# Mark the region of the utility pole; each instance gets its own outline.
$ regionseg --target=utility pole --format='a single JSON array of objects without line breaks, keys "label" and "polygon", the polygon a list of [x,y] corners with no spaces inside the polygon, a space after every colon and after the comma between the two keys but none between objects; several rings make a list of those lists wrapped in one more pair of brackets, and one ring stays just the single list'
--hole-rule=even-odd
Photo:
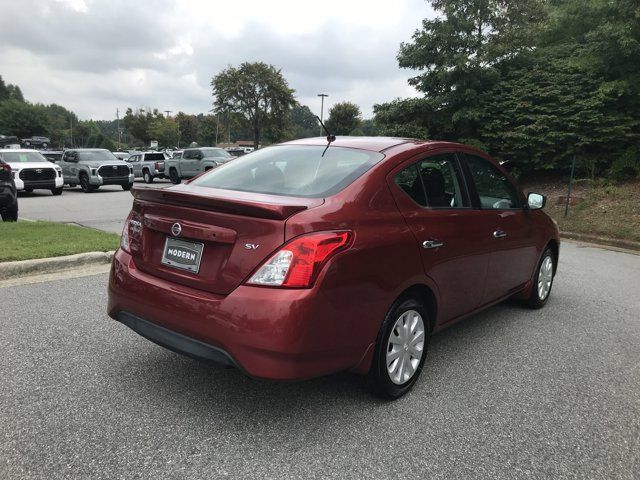
[{"label": "utility pole", "polygon": [[73,138],[72,121],[72,117],[70,117],[70,134],[71,148],[75,147],[74,146]]},{"label": "utility pole", "polygon": [[118,152],[121,148],[121,132],[122,134],[120,127],[119,111],[118,107],[116,111],[117,121],[118,141]]},{"label": "utility pole", "polygon": [[[329,96],[328,95],[328,94],[321,93],[321,94],[316,95],[320,97],[321,97],[321,116],[320,114],[321,123],[323,123],[323,114],[324,98]],[[323,129],[321,124],[320,126],[320,135],[321,137],[323,133]]]},{"label": "utility pole", "polygon": [[218,142],[219,124],[219,118],[218,114],[215,115],[216,120],[216,124],[215,143],[216,148],[218,146]]}]

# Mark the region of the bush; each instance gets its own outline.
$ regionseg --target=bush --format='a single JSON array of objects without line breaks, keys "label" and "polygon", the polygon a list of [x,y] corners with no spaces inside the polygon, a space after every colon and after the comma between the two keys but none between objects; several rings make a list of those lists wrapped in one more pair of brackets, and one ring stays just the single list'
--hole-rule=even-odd
[{"label": "bush", "polygon": [[623,155],[619,157],[613,162],[609,171],[609,176],[616,181],[628,180],[640,176],[640,156],[637,147],[631,147],[626,150]]}]

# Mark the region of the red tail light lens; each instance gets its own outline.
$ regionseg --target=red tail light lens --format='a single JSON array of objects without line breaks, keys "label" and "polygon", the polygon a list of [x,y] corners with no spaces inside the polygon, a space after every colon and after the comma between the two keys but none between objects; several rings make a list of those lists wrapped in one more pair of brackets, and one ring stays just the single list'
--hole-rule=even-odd
[{"label": "red tail light lens", "polygon": [[11,166],[7,163],[0,163],[0,169],[2,169],[8,172],[10,172],[12,171]]},{"label": "red tail light lens", "polygon": [[330,258],[351,245],[353,238],[353,233],[349,231],[333,231],[312,233],[295,238],[285,245],[256,271],[248,282],[249,284],[276,287],[299,288],[307,288],[312,286],[319,273]]}]

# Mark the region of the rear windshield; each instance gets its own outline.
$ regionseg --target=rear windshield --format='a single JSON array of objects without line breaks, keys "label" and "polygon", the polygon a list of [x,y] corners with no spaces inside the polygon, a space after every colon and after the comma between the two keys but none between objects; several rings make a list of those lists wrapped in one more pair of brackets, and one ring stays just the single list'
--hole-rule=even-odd
[{"label": "rear windshield", "polygon": [[38,162],[45,162],[47,161],[40,153],[36,152],[0,152],[0,158],[8,163],[15,163]]},{"label": "rear windshield", "polygon": [[80,161],[113,161],[118,159],[110,151],[104,150],[94,150],[92,151],[79,151],[78,154]]},{"label": "rear windshield", "polygon": [[164,154],[162,153],[146,153],[144,158],[146,159],[144,160],[154,160],[152,161],[160,160],[164,160],[165,158]]},{"label": "rear windshield", "polygon": [[193,181],[193,185],[215,188],[288,196],[311,197],[323,197],[332,195],[342,190],[381,160],[385,156],[379,153],[348,148],[330,147],[322,157],[325,146],[298,146],[290,145],[265,148],[239,158],[207,173]]}]

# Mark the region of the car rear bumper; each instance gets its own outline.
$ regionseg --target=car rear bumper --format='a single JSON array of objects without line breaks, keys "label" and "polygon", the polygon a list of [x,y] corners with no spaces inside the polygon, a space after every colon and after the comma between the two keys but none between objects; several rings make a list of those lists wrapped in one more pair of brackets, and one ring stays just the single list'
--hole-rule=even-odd
[{"label": "car rear bumper", "polygon": [[129,254],[120,249],[115,254],[110,276],[108,314],[154,342],[189,356],[237,367],[251,377],[278,380],[296,380],[315,377],[357,367],[364,356],[369,343],[336,330],[330,316],[335,319],[337,315],[316,289],[273,289],[239,285],[230,295],[218,295],[177,284],[148,274],[139,270]]},{"label": "car rear bumper", "polygon": [[121,311],[117,315],[116,319],[140,335],[157,344],[166,348],[202,361],[206,361],[228,367],[240,368],[229,354],[222,349],[191,338],[148,321],[134,315],[128,312]]},{"label": "car rear bumper", "polygon": [[16,191],[10,186],[0,185],[0,212],[5,212],[13,208],[17,204]]}]

